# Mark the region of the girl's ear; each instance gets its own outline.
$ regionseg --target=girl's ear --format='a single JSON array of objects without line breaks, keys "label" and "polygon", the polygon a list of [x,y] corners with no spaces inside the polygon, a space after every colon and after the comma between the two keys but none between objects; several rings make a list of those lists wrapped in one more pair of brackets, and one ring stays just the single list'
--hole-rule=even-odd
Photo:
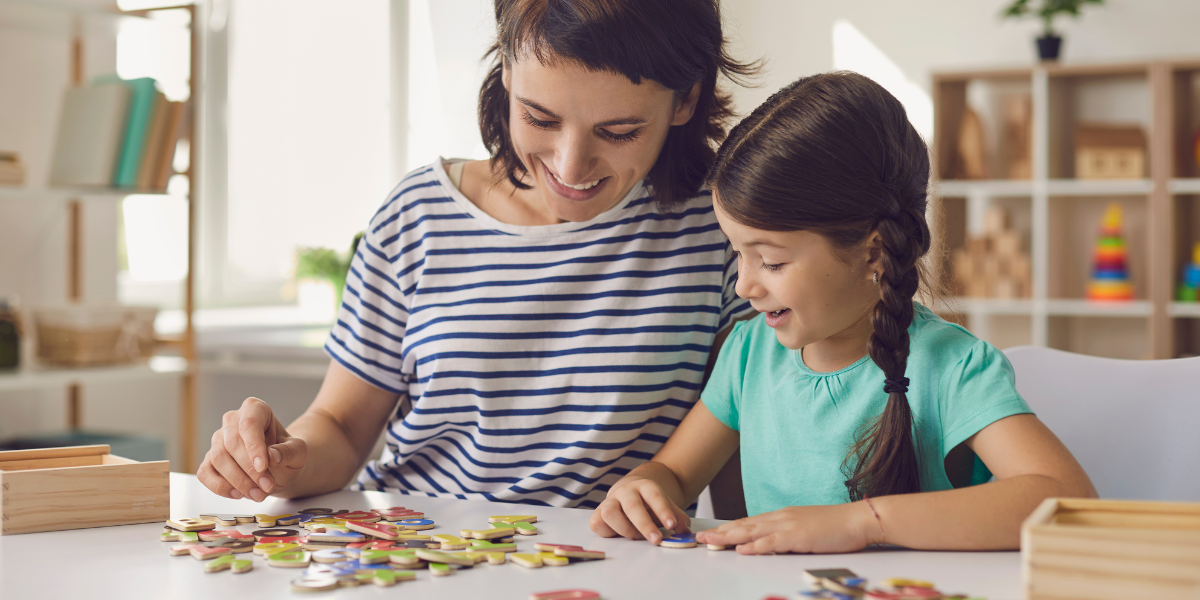
[{"label": "girl's ear", "polygon": [[678,126],[686,124],[693,116],[698,101],[700,89],[700,83],[696,83],[682,100],[678,104],[674,112],[671,124],[673,126]]},{"label": "girl's ear", "polygon": [[868,235],[862,249],[863,257],[865,258],[867,270],[871,273],[877,272],[881,268],[882,240],[881,236],[877,230],[872,230]]}]

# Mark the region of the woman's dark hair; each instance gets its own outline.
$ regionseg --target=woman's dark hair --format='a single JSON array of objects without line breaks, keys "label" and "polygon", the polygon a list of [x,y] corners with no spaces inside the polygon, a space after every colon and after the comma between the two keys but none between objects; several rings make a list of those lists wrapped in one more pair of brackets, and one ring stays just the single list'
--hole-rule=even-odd
[{"label": "woman's dark hair", "polygon": [[878,282],[880,299],[873,308],[868,353],[885,374],[887,405],[878,420],[860,429],[844,466],[851,501],[867,496],[909,493],[920,491],[920,475],[905,375],[910,343],[908,329],[914,318],[914,297],[922,281],[919,259],[930,250],[931,236],[925,217],[930,164],[927,146],[909,122],[901,102],[874,81],[853,72],[834,72],[803,78],[778,91],[729,133],[707,178],[717,202],[733,220],[753,228],[774,231],[808,230],[825,236],[839,251],[856,247],[877,231],[882,241]]},{"label": "woman's dark hair", "polygon": [[527,173],[511,142],[509,127],[509,95],[503,84],[503,64],[532,55],[544,65],[560,61],[573,62],[591,70],[622,74],[635,84],[649,78],[674,91],[677,99],[683,99],[698,82],[701,86],[693,117],[684,125],[672,127],[648,178],[660,207],[667,209],[697,193],[733,113],[729,95],[717,89],[718,74],[739,82],[758,71],[757,64],[738,63],[726,53],[717,0],[496,0],[497,40],[485,56],[494,61],[483,82],[479,102],[480,131],[494,170],[506,174],[508,181],[521,190],[530,188],[519,180]]}]

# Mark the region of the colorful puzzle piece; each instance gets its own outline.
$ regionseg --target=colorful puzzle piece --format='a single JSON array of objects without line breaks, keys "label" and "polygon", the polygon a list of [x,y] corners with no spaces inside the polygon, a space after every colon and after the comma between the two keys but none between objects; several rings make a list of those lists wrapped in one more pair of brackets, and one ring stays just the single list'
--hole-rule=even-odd
[{"label": "colorful puzzle piece", "polygon": [[248,572],[253,569],[253,561],[242,559],[237,559],[231,555],[225,555],[217,558],[204,564],[204,569],[206,573],[212,573],[228,569],[237,574]]},{"label": "colorful puzzle piece", "polygon": [[257,544],[251,540],[241,540],[224,538],[224,539],[201,543],[201,545],[212,548],[224,548],[229,549],[232,553],[237,554],[251,552]]},{"label": "colorful puzzle piece", "polygon": [[322,549],[312,553],[312,560],[321,563],[334,563],[358,559],[362,550],[347,548]]},{"label": "colorful puzzle piece", "polygon": [[588,550],[581,548],[558,547],[552,552],[557,556],[570,558],[587,559],[592,560],[605,558],[605,553],[601,551]]},{"label": "colorful puzzle piece", "polygon": [[530,596],[530,600],[600,600],[600,594],[590,590],[577,590],[563,590],[535,593]]},{"label": "colorful puzzle piece", "polygon": [[541,558],[544,565],[553,566],[566,566],[570,564],[570,559],[566,557],[560,556],[552,552],[539,552],[539,557]]},{"label": "colorful puzzle piece", "polygon": [[169,530],[160,534],[160,540],[166,542],[176,542],[197,543],[199,540],[197,532],[189,532],[174,530]]},{"label": "colorful puzzle piece", "polygon": [[399,535],[409,530],[401,526],[389,523],[375,522],[351,521],[346,521],[346,526],[352,530],[374,537],[389,540],[396,540]]},{"label": "colorful puzzle piece", "polygon": [[441,535],[435,535],[431,536],[431,541],[440,543],[440,550],[459,550],[467,548],[472,543],[468,540],[454,535],[443,534]]},{"label": "colorful puzzle piece", "polygon": [[502,515],[500,516],[493,516],[488,519],[489,523],[509,523],[511,524],[519,522],[533,523],[537,522],[537,517],[533,515]]},{"label": "colorful puzzle piece", "polygon": [[464,556],[461,554],[453,554],[446,552],[431,550],[423,550],[419,549],[414,552],[418,558],[433,563],[465,565],[474,565],[476,561],[471,557]]},{"label": "colorful puzzle piece", "polygon": [[293,568],[303,568],[309,566],[311,559],[311,553],[307,551],[297,549],[266,555],[267,564],[272,567]]},{"label": "colorful puzzle piece", "polygon": [[266,529],[261,529],[253,531],[252,534],[257,540],[265,537],[289,537],[298,535],[298,530],[294,529],[280,528],[270,528]]},{"label": "colorful puzzle piece", "polygon": [[301,549],[298,544],[276,543],[258,543],[253,548],[253,553],[262,556],[267,556],[271,554]]},{"label": "colorful puzzle piece", "polygon": [[217,529],[198,532],[199,539],[203,541],[213,541],[224,538],[228,539],[251,540],[255,540],[255,535],[243,533],[235,529],[231,530],[218,530]]},{"label": "colorful puzzle piece", "polygon": [[486,540],[470,540],[470,549],[473,551],[496,552],[515,552],[517,548],[515,543],[506,543],[494,542]]},{"label": "colorful puzzle piece", "polygon": [[[334,518],[345,521],[349,521],[378,522],[382,517],[378,514],[373,512],[363,511],[356,511],[339,514]],[[333,517],[325,517],[329,519]]]},{"label": "colorful puzzle piece", "polygon": [[305,592],[326,591],[338,588],[341,584],[339,579],[333,577],[321,575],[315,576],[305,576],[292,580],[291,585],[292,591],[299,592]]},{"label": "colorful puzzle piece", "polygon": [[166,521],[166,526],[179,531],[194,532],[215,529],[217,525],[215,521],[193,518],[184,518]]},{"label": "colorful puzzle piece", "polygon": [[199,518],[203,519],[215,521],[223,526],[235,526],[242,523],[254,523],[255,519],[254,515],[248,515],[233,513],[234,514],[211,513],[202,513]]},{"label": "colorful puzzle piece", "polygon": [[174,546],[168,547],[168,553],[173,556],[189,555],[192,547],[199,546],[199,542],[194,543],[186,543]]},{"label": "colorful puzzle piece", "polygon": [[395,541],[375,540],[373,541],[369,541],[350,543],[346,545],[346,548],[373,549],[378,550],[387,549],[396,547]]},{"label": "colorful puzzle piece", "polygon": [[512,562],[527,568],[541,568],[543,565],[543,561],[540,553],[533,554],[527,553],[515,553],[510,556]]},{"label": "colorful puzzle piece", "polygon": [[385,509],[374,509],[374,511],[387,521],[396,521],[408,519],[416,519],[424,517],[424,513],[402,507],[393,507]]},{"label": "colorful puzzle piece", "polygon": [[487,540],[511,536],[515,534],[515,528],[508,526],[506,527],[498,527],[488,530],[471,530],[465,529],[460,531],[460,535],[465,538],[469,538]]},{"label": "colorful puzzle piece", "polygon": [[215,548],[200,544],[189,546],[189,552],[196,560],[209,560],[221,556],[231,554],[231,549],[219,547]]},{"label": "colorful puzzle piece", "polygon": [[431,529],[435,527],[434,521],[427,519],[404,519],[397,522],[400,525],[409,530],[417,531]]},{"label": "colorful puzzle piece", "polygon": [[362,550],[358,558],[359,562],[366,565],[375,564],[380,564],[389,562],[392,556],[396,555],[403,556],[415,556],[415,550],[405,549],[389,549],[385,550]]},{"label": "colorful puzzle piece", "polygon": [[693,534],[677,534],[665,535],[659,545],[665,548],[693,548],[698,545]]},{"label": "colorful puzzle piece", "polygon": [[328,530],[326,531],[312,531],[307,537],[310,541],[317,542],[343,542],[350,543],[367,541],[367,536],[361,533],[353,531],[346,531]]}]

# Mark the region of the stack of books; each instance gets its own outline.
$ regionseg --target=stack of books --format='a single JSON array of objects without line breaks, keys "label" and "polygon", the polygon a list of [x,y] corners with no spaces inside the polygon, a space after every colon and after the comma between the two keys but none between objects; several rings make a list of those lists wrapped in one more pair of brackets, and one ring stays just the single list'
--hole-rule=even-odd
[{"label": "stack of books", "polygon": [[65,93],[50,177],[50,185],[114,188],[158,192],[165,190],[173,169],[175,150],[183,129],[184,103],[168,101],[151,78],[123,80],[112,75],[95,79],[90,85],[69,88]]},{"label": "stack of books", "polygon": [[0,185],[20,185],[24,183],[25,175],[25,169],[17,153],[8,151],[0,151]]}]

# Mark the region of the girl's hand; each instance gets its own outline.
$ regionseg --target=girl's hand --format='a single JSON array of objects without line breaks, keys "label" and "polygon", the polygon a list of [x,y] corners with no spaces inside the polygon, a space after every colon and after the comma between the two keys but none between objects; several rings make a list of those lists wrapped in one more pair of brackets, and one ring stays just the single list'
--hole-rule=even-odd
[{"label": "girl's hand", "polygon": [[690,519],[664,492],[660,485],[652,480],[634,475],[625,477],[611,488],[606,498],[595,510],[590,519],[590,527],[593,532],[603,537],[621,536],[631,539],[645,539],[656,545],[662,538],[658,525],[680,532],[689,532]]},{"label": "girl's hand", "polygon": [[696,534],[697,542],[706,544],[735,545],[739,554],[808,553],[841,553],[858,551],[869,545],[883,540],[879,524],[869,507],[862,501],[840,505],[788,507],[780,510],[730,522],[711,530]]}]

